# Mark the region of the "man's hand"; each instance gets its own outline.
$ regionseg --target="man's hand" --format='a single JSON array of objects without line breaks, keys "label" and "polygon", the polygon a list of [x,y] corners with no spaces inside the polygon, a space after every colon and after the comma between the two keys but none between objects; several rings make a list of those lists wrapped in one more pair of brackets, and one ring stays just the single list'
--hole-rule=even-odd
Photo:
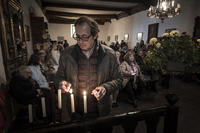
[{"label": "man's hand", "polygon": [[96,87],[92,92],[91,94],[95,96],[97,100],[99,100],[103,98],[106,93],[106,89],[102,86],[98,87]]},{"label": "man's hand", "polygon": [[59,89],[61,89],[62,93],[68,93],[70,91],[71,83],[70,83],[66,81],[61,81],[59,84]]}]

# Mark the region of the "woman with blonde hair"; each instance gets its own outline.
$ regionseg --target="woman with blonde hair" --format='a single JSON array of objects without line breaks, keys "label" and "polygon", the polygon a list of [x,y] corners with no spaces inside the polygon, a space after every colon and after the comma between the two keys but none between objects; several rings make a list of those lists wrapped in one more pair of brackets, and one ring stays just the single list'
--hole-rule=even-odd
[{"label": "woman with blonde hair", "polygon": [[128,50],[124,57],[124,60],[120,66],[120,71],[122,72],[123,76],[123,81],[122,86],[124,90],[126,90],[129,100],[129,101],[136,109],[137,105],[135,99],[141,99],[141,97],[140,96],[144,86],[144,78],[140,70],[140,68],[137,63],[135,59],[135,54],[132,50]]}]

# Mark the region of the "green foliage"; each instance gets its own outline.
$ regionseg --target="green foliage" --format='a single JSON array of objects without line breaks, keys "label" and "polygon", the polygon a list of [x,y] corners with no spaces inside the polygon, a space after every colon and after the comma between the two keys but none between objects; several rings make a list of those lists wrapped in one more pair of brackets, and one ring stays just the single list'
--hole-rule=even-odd
[{"label": "green foliage", "polygon": [[182,63],[185,67],[185,71],[191,73],[200,73],[200,39],[196,40],[192,38],[184,33],[180,36],[178,36],[179,31],[172,31],[170,34],[166,33],[161,36],[163,37],[153,38],[151,39],[149,48],[145,58],[146,61],[154,70],[159,71],[157,70],[164,72],[162,73],[167,73],[167,68],[168,62],[172,61],[173,62],[178,62]]}]

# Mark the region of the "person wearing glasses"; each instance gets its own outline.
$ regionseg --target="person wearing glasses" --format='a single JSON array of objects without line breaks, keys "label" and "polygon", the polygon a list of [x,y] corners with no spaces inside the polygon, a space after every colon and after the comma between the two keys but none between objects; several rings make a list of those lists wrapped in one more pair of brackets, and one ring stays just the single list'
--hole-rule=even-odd
[{"label": "person wearing glasses", "polygon": [[[59,67],[56,76],[55,81],[56,85],[61,89],[63,94],[69,93],[70,88],[72,88],[75,99],[75,118],[79,120],[84,116],[83,99],[83,93],[85,90],[87,97],[87,118],[96,118],[96,117],[108,115],[110,111],[110,95],[120,88],[122,83],[122,77],[118,70],[119,65],[114,51],[107,46],[103,45],[97,40],[98,36],[99,30],[97,23],[91,19],[85,16],[78,18],[75,24],[75,32],[73,36],[77,43],[64,50],[61,54],[59,63]],[[96,133],[101,132],[108,133],[112,132],[112,127],[103,127],[99,126],[90,131]],[[68,112],[70,116],[70,100],[64,102],[69,102],[67,105],[69,105]],[[76,132],[86,132],[87,128],[83,129],[79,129],[82,130]]]}]

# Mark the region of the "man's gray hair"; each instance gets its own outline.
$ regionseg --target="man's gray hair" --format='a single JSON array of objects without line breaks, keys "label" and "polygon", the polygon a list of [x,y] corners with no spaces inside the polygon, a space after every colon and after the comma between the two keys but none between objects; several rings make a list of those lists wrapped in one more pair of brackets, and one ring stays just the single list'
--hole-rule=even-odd
[{"label": "man's gray hair", "polygon": [[24,71],[25,70],[30,67],[24,65],[22,67],[21,65],[18,69],[20,76]]},{"label": "man's gray hair", "polygon": [[92,36],[94,36],[100,31],[98,26],[97,22],[86,16],[83,16],[78,19],[76,21],[74,25],[77,26],[75,25],[80,25],[86,22],[89,26],[91,28],[91,32]]}]

